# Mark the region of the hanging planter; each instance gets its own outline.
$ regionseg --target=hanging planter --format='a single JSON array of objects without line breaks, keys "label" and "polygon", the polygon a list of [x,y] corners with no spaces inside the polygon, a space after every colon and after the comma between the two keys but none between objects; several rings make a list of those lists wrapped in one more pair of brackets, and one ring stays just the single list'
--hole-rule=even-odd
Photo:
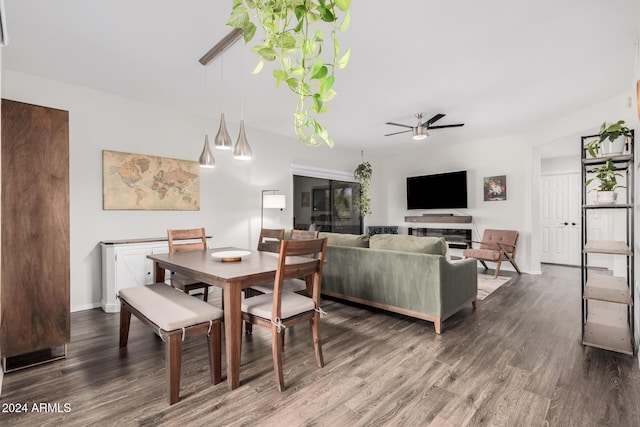
[{"label": "hanging planter", "polygon": [[362,217],[363,217],[371,213],[369,192],[370,182],[372,174],[372,167],[369,162],[363,162],[358,165],[354,172],[354,176],[359,185],[359,193],[356,199],[356,205]]},{"label": "hanging planter", "polygon": [[[334,142],[327,129],[312,116],[329,110],[327,104],[337,93],[332,89],[335,81],[334,71],[336,67],[343,68],[347,65],[350,55],[350,48],[342,53],[337,34],[347,30],[350,23],[349,0],[234,0],[232,12],[227,25],[242,29],[246,44],[252,40],[259,26],[262,30],[260,37],[263,43],[255,45],[252,49],[261,58],[253,73],[260,72],[265,61],[273,62],[277,61],[279,67],[272,72],[278,87],[283,83],[298,96],[294,118],[294,131],[299,140],[307,145],[318,146],[325,143],[333,148]],[[322,28],[326,29],[328,23],[330,31],[327,37],[323,34]],[[339,19],[338,13],[344,15]]]}]

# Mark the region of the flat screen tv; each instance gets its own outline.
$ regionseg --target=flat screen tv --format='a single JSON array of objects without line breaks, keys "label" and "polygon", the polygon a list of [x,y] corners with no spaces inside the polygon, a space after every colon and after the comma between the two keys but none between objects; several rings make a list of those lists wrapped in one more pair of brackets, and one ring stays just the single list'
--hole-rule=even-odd
[{"label": "flat screen tv", "polygon": [[407,210],[428,209],[444,209],[467,208],[467,171],[453,172],[429,175],[410,177],[407,178]]}]

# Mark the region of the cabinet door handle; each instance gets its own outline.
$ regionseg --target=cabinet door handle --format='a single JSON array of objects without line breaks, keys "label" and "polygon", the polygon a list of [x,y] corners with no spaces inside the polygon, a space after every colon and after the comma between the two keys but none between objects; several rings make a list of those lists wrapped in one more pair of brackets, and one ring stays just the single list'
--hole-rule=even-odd
[{"label": "cabinet door handle", "polygon": [[567,226],[568,224],[568,222],[564,222],[564,225]]},{"label": "cabinet door handle", "polygon": [[574,226],[577,224],[574,222],[572,222],[571,225]]}]

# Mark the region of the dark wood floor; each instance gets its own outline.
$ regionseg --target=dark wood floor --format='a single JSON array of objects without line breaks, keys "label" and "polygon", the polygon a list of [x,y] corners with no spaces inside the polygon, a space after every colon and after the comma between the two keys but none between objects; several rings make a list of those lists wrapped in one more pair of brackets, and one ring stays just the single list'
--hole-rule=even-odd
[{"label": "dark wood floor", "polygon": [[[284,362],[286,391],[279,394],[274,383],[270,347],[270,335],[255,327],[253,337],[245,337],[242,350],[241,386],[230,393],[225,382],[211,387],[209,380],[205,340],[196,339],[185,343],[180,403],[169,407],[166,396],[163,343],[137,320],[133,320],[128,350],[118,349],[118,316],[96,309],[72,314],[72,337],[68,359],[5,375],[0,425],[25,426],[45,425],[60,426],[114,425],[305,426],[464,426],[471,425],[554,426],[640,426],[640,375],[637,359],[580,345],[580,274],[578,269],[545,265],[542,276],[521,275],[479,303],[475,312],[469,307],[446,322],[441,336],[436,335],[431,323],[325,300],[322,307],[329,314],[322,322],[325,368],[316,369],[308,328],[301,325],[288,331]],[[5,413],[9,403],[49,404],[49,412]]]}]

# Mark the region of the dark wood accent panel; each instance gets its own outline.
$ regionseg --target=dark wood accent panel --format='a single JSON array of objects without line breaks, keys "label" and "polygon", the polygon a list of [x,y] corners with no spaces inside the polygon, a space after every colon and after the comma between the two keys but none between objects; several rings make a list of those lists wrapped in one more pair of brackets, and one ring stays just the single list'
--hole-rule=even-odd
[{"label": "dark wood accent panel", "polygon": [[0,325],[0,342],[3,357],[9,357],[65,344],[70,341],[70,296],[69,213],[69,175],[68,112],[60,110],[2,99],[2,194],[1,242],[2,246],[0,307],[2,314]]}]

